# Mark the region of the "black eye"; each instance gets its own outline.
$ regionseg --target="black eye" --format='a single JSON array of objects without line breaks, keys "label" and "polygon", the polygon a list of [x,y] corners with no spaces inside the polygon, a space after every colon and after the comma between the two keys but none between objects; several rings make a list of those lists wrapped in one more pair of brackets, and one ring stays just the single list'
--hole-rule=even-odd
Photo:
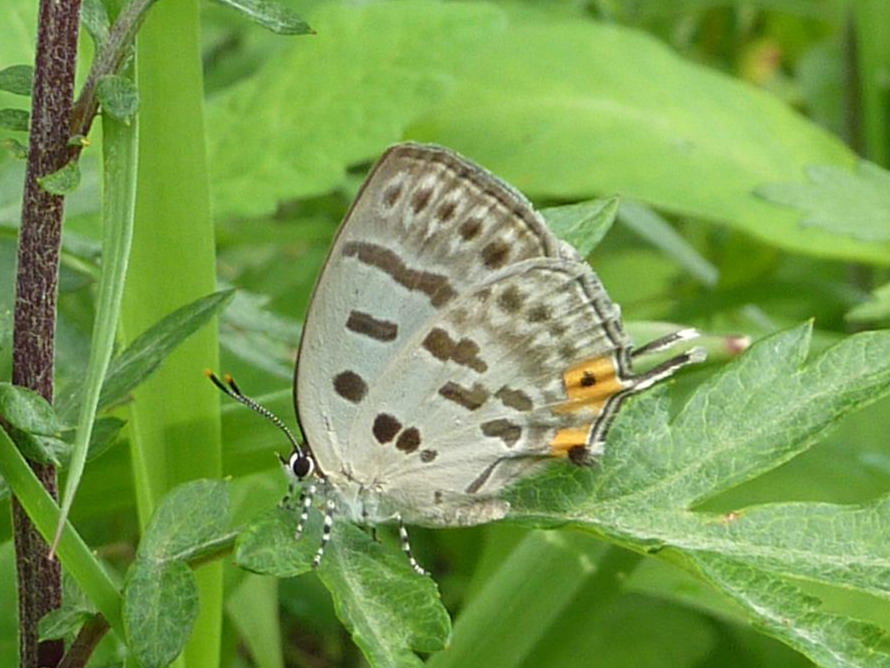
[{"label": "black eye", "polygon": [[314,462],[311,456],[305,453],[295,452],[290,457],[288,463],[290,469],[298,480],[302,480],[313,473],[315,467]]}]

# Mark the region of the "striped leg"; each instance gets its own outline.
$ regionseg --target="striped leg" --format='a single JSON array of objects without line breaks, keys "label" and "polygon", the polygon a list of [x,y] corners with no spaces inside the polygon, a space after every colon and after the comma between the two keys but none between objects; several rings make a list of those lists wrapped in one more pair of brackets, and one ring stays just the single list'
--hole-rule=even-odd
[{"label": "striped leg", "polygon": [[406,555],[411,566],[419,575],[428,575],[427,571],[420,566],[414,557],[411,549],[407,530],[401,516],[397,516],[402,550]]},{"label": "striped leg", "polygon": [[295,539],[299,540],[303,534],[305,526],[308,520],[309,510],[311,507],[316,491],[316,484],[311,484],[302,492],[300,497],[301,501],[301,507],[300,518],[295,533]]},{"label": "striped leg", "polygon": [[333,524],[336,505],[332,499],[328,499],[326,503],[324,521],[322,535],[321,544],[313,559],[312,565],[315,569],[319,566],[326,547],[331,537],[331,532]]}]

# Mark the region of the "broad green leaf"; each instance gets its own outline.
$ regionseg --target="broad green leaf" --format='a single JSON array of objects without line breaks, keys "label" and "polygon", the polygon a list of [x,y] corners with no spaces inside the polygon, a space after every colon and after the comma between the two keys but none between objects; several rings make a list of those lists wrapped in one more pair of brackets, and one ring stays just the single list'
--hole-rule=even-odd
[{"label": "broad green leaf", "polygon": [[52,173],[37,179],[38,184],[46,191],[54,195],[67,195],[75,191],[79,185],[81,180],[81,174],[77,161],[71,161],[58,170]]},{"label": "broad green leaf", "polygon": [[211,101],[208,111],[208,131],[216,211],[224,216],[272,212],[280,200],[322,194],[342,185],[346,166],[376,158],[386,146],[401,139],[404,127],[437,104],[454,88],[459,72],[472,64],[474,55],[500,28],[502,15],[494,7],[475,3],[445,3],[408,0],[399,3],[325,4],[311,19],[319,34],[310,39],[296,40],[265,62],[261,70]]},{"label": "broad green leaf", "polygon": [[229,532],[229,502],[227,484],[221,481],[195,480],[178,486],[164,497],[151,519],[140,544],[136,559],[130,568],[125,585],[123,611],[128,645],[145,668],[159,668],[168,664],[182,651],[198,613],[198,584],[188,562],[217,552],[235,537]]},{"label": "broad green leaf", "polygon": [[618,211],[619,202],[618,198],[605,199],[544,209],[540,212],[555,235],[566,241],[576,248],[582,257],[588,256],[599,243],[611,227]]},{"label": "broad green leaf", "polygon": [[[450,631],[450,618],[439,600],[435,582],[414,572],[400,551],[372,540],[364,531],[345,520],[335,522],[332,537],[318,571],[322,580],[333,596],[338,615],[373,666],[420,666],[421,662],[413,651],[430,652],[443,648]],[[298,515],[297,511],[278,508],[261,515],[237,538],[236,563],[249,570],[278,577],[291,577],[311,570],[311,562],[321,542],[321,516],[313,511],[303,537],[297,541],[294,536]]]},{"label": "broad green leaf", "polygon": [[0,128],[13,131],[26,132],[29,128],[30,114],[27,110],[8,108],[0,109]]},{"label": "broad green leaf", "polygon": [[614,194],[643,201],[676,214],[694,216],[731,226],[783,248],[819,256],[887,263],[890,256],[886,246],[867,244],[819,229],[801,228],[793,211],[768,203],[753,193],[763,183],[799,179],[808,165],[823,164],[850,167],[854,155],[836,138],[812,124],[772,96],[752,86],[684,60],[650,36],[618,25],[562,19],[549,14],[530,12],[528,19],[513,13],[508,31],[491,38],[462,78],[460,87],[412,128],[411,137],[445,144],[466,153],[531,197],[575,199]]},{"label": "broad green leaf", "polygon": [[199,610],[198,590],[195,576],[186,563],[179,561],[157,561],[138,559],[131,567],[125,586],[123,610],[128,646],[144,668],[161,668],[171,663],[181,652],[190,634]]},{"label": "broad green leaf", "polygon": [[99,80],[96,90],[96,95],[103,112],[124,123],[129,123],[130,119],[137,113],[139,105],[139,96],[136,86],[129,77],[118,75],[108,75]]},{"label": "broad green leaf", "polygon": [[695,561],[703,576],[745,609],[756,613],[757,626],[766,633],[780,639],[812,659],[818,665],[827,668],[890,668],[890,644],[885,630],[865,622],[826,611],[817,598],[807,595],[792,583],[769,575],[741,561],[718,554],[698,556]]},{"label": "broad green leaf", "polygon": [[229,507],[228,489],[226,482],[207,480],[194,480],[174,488],[163,500],[153,515],[139,546],[138,556],[144,560],[159,561],[188,560],[216,547],[220,541],[228,539]]},{"label": "broad green leaf", "polygon": [[0,89],[4,90],[17,95],[26,96],[30,96],[33,82],[33,74],[34,68],[30,65],[15,65],[6,68],[0,71]]},{"label": "broad green leaf", "polygon": [[310,26],[287,6],[271,0],[215,0],[220,4],[234,9],[252,21],[273,32],[286,35],[313,34],[314,32]]},{"label": "broad green leaf", "polygon": [[357,526],[342,521],[335,524],[331,542],[319,569],[319,576],[332,594],[337,614],[372,665],[378,667],[423,666],[422,661],[411,651],[432,652],[444,648],[451,630],[450,617],[439,599],[436,583],[430,578],[415,573],[402,552],[376,542]]},{"label": "broad green leaf", "polygon": [[13,138],[7,138],[3,140],[4,148],[10,152],[11,155],[17,159],[23,160],[27,158],[28,154],[28,147],[24,144]]},{"label": "broad green leaf", "polygon": [[254,519],[246,529],[240,533],[236,541],[235,562],[241,567],[256,573],[270,575],[281,578],[292,577],[311,571],[311,562],[320,543],[318,536],[320,525],[317,514],[311,514],[309,525],[299,541],[294,537],[298,519],[292,511],[280,507],[271,510]]},{"label": "broad green leaf", "polygon": [[803,214],[799,225],[808,228],[814,228],[864,241],[890,242],[890,174],[879,166],[861,160],[854,171],[836,166],[811,166],[806,169],[807,183],[773,183],[761,185],[755,192],[769,201],[794,208]]},{"label": "broad green leaf", "polygon": [[[836,654],[838,666],[872,665],[861,661],[862,656],[882,651],[876,629],[855,620],[815,612],[815,603],[803,606],[786,578],[848,589],[890,600],[890,547],[884,538],[890,533],[890,496],[862,506],[808,503],[775,503],[718,514],[692,510],[693,505],[778,466],[805,449],[842,417],[890,392],[890,332],[867,332],[854,335],[807,360],[811,328],[802,326],[766,338],[698,388],[672,418],[665,388],[659,388],[629,404],[617,419],[599,470],[571,470],[555,466],[542,477],[522,483],[511,493],[514,515],[556,524],[568,522],[645,553],[676,553],[696,564],[720,560],[730,565],[713,584],[741,603],[752,620],[783,641],[819,661]],[[763,587],[751,579],[776,581],[776,586]],[[781,617],[783,626],[796,631],[782,632],[776,624]]]}]

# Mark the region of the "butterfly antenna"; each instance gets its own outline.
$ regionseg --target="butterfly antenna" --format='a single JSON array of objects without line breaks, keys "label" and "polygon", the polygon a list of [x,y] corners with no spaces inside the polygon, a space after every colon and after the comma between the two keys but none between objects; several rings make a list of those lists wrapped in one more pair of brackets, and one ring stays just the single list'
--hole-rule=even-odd
[{"label": "butterfly antenna", "polygon": [[245,395],[240,389],[230,374],[224,374],[222,381],[212,370],[206,369],[204,373],[214,385],[226,395],[244,405],[270,421],[284,433],[297,453],[303,454],[303,448],[287,425],[276,415],[253,399]]}]

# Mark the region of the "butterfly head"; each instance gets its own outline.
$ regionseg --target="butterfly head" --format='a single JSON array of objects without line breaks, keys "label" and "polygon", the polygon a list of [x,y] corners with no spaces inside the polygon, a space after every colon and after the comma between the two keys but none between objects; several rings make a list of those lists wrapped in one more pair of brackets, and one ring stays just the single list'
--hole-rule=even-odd
[{"label": "butterfly head", "polygon": [[310,452],[304,450],[296,446],[291,454],[286,458],[279,455],[280,461],[288,476],[292,478],[298,483],[313,475],[316,470],[316,465],[313,457]]}]

